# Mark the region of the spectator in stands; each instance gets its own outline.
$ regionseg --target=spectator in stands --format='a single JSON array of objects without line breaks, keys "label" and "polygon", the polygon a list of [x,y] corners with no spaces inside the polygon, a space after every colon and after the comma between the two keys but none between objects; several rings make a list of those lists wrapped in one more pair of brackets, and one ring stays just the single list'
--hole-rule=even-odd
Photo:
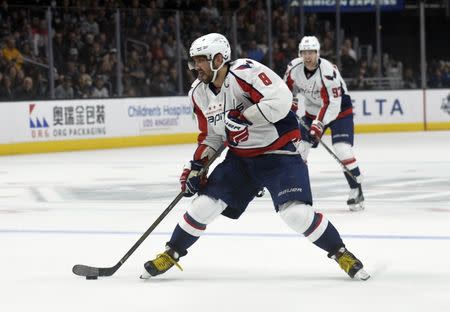
[{"label": "spectator in stands", "polygon": [[72,86],[72,78],[69,76],[60,76],[59,79],[60,84],[55,88],[55,95],[56,99],[73,99],[74,97],[74,90]]},{"label": "spectator in stands", "polygon": [[172,96],[176,95],[176,84],[173,84],[171,80],[170,81],[169,76],[162,72],[161,71],[156,80],[159,95],[163,95]]},{"label": "spectator in stands", "polygon": [[264,53],[258,46],[256,42],[256,40],[251,40],[248,48],[246,52],[247,52],[247,57],[249,58],[257,61],[260,62],[262,61],[264,57]]},{"label": "spectator in stands", "polygon": [[37,17],[32,18],[31,32],[33,48],[33,54],[37,56],[42,57],[46,55],[46,50],[47,40],[48,34],[47,23],[45,19],[40,19]]},{"label": "spectator in stands", "polygon": [[441,69],[438,67],[436,68],[435,68],[429,78],[428,87],[433,88],[443,88],[444,86],[443,81],[443,77]]},{"label": "spectator in stands", "polygon": [[78,63],[78,57],[79,53],[77,48],[71,48],[69,51],[68,60],[74,62],[74,63]]},{"label": "spectator in stands", "polygon": [[16,92],[14,92],[15,99],[20,101],[31,100],[37,100],[36,95],[33,84],[33,80],[32,78],[27,76],[23,80],[23,81],[22,85],[18,88]]},{"label": "spectator in stands", "polygon": [[91,91],[91,97],[96,98],[105,98],[109,97],[109,92],[105,85],[105,79],[103,76],[99,75],[98,75],[95,80],[94,86],[93,87]]},{"label": "spectator in stands", "polygon": [[2,57],[8,62],[13,65],[19,70],[22,66],[23,62],[23,57],[21,53],[16,47],[16,43],[14,38],[12,37],[8,37],[5,42],[6,46],[2,49]]},{"label": "spectator in stands", "polygon": [[0,49],[0,73],[6,72],[5,71],[7,67],[7,61],[2,57],[2,53]]},{"label": "spectator in stands", "polygon": [[11,80],[8,75],[6,75],[1,79],[0,96],[0,100],[5,101],[11,101],[15,99],[14,96]]},{"label": "spectator in stands", "polygon": [[418,84],[417,80],[414,76],[414,73],[411,67],[406,67],[404,71],[403,78],[403,88],[408,89],[416,89],[418,88]]},{"label": "spectator in stands", "polygon": [[139,55],[137,51],[136,50],[132,50],[129,57],[128,63],[125,69],[126,75],[131,81],[132,85],[136,87],[138,91],[143,89],[142,88],[144,87],[146,75],[145,76],[144,68]]},{"label": "spectator in stands", "polygon": [[219,19],[220,15],[215,3],[213,0],[206,0],[206,2],[204,6],[200,9],[200,13],[204,13],[205,14],[211,19]]},{"label": "spectator in stands", "polygon": [[313,13],[308,16],[307,17],[307,21],[305,25],[305,33],[306,35],[310,35],[321,36],[322,35],[320,31],[320,26],[319,22],[317,18],[317,15]]},{"label": "spectator in stands", "polygon": [[336,63],[335,53],[332,39],[328,37],[325,37],[321,46],[320,56],[328,60],[333,63]]},{"label": "spectator in stands", "polygon": [[441,61],[443,87],[447,87],[446,88],[450,87],[450,62],[447,62]]},{"label": "spectator in stands", "polygon": [[356,62],[357,61],[357,57],[356,53],[353,48],[352,45],[352,41],[348,38],[347,37],[344,41],[343,45],[346,50],[346,51],[351,58]]},{"label": "spectator in stands", "polygon": [[35,77],[34,82],[35,80],[35,87],[36,95],[38,99],[47,99],[49,95],[48,90],[49,90],[48,85],[48,73],[46,70],[45,72],[41,71],[37,71],[32,77]]},{"label": "spectator in stands", "polygon": [[71,77],[72,81],[77,81],[79,77],[79,70],[77,66],[77,63],[73,61],[69,61],[66,63],[66,67],[64,72],[64,76],[68,76]]},{"label": "spectator in stands", "polygon": [[[274,70],[280,77],[283,76],[286,70],[286,67],[290,60],[287,58],[285,53],[281,50],[277,41],[273,41],[273,58]],[[268,61],[265,61],[265,64],[268,64]],[[269,57],[268,53],[266,56]]]},{"label": "spectator in stands", "polygon": [[355,77],[356,62],[354,58],[349,54],[349,50],[347,46],[343,45],[341,49],[341,66],[342,70],[341,71],[343,76],[351,78],[351,77]]},{"label": "spectator in stands", "polygon": [[169,69],[168,82],[169,86],[170,85],[172,93],[174,93],[171,95],[177,95],[178,93],[178,82],[179,76],[176,68],[174,67],[173,67]]},{"label": "spectator in stands", "polygon": [[155,39],[152,43],[151,51],[154,59],[159,60],[165,58],[165,52],[161,45],[161,40],[162,39],[156,38]]},{"label": "spectator in stands", "polygon": [[10,78],[11,82],[12,89],[14,90],[15,87],[21,84],[21,81],[18,81],[17,74],[17,68],[13,65],[8,65],[10,66],[6,67],[4,74],[5,78],[7,76]]},{"label": "spectator in stands", "polygon": [[95,36],[99,34],[99,26],[95,20],[95,16],[93,12],[89,12],[87,16],[87,17],[88,18],[81,22],[81,27],[80,29],[82,34],[85,34],[90,33],[94,35]]},{"label": "spectator in stands", "polygon": [[177,50],[176,41],[173,36],[174,35],[167,35],[164,41],[165,41],[163,45],[164,53],[166,57],[167,58],[172,61],[175,61],[176,57]]},{"label": "spectator in stands", "polygon": [[66,54],[66,47],[64,41],[64,35],[62,31],[60,31],[55,33],[53,40],[53,44],[54,66],[59,70],[57,71],[62,73],[64,69],[64,65]]},{"label": "spectator in stands", "polygon": [[242,33],[243,39],[243,41],[246,42],[256,41],[260,39],[261,35],[257,32],[255,24],[249,24],[245,33],[243,35]]},{"label": "spectator in stands", "polygon": [[79,78],[78,88],[75,91],[75,97],[78,98],[89,98],[91,94],[92,83],[92,79],[90,75],[88,74],[81,74]]},{"label": "spectator in stands", "polygon": [[97,74],[102,75],[107,79],[105,80],[110,80],[113,74],[114,65],[113,60],[112,53],[108,53],[103,56],[100,66],[99,64],[99,66],[97,71],[96,72]]},{"label": "spectator in stands", "polygon": [[350,86],[354,89],[372,89],[373,85],[367,81],[369,80],[365,79],[369,77],[368,72],[368,66],[367,61],[362,61],[359,67],[358,73],[352,85]]},{"label": "spectator in stands", "polygon": [[85,38],[83,47],[79,50],[79,58],[80,62],[87,63],[89,59],[89,56],[91,52],[94,48],[93,46],[94,40],[94,35],[90,33],[87,33],[84,38]]},{"label": "spectator in stands", "polygon": [[369,67],[369,77],[377,77],[379,76],[378,72],[379,66],[377,61],[375,57],[372,61],[372,62]]}]

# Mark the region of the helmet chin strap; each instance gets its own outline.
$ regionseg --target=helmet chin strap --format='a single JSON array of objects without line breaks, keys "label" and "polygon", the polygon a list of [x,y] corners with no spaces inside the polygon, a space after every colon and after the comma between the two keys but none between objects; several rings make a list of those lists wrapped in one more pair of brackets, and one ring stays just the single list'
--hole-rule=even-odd
[{"label": "helmet chin strap", "polygon": [[225,63],[226,62],[222,61],[222,64],[216,69],[213,68],[213,66],[214,56],[210,62],[210,67],[213,72],[213,76],[211,82],[214,82],[216,80],[218,72],[224,65]]}]

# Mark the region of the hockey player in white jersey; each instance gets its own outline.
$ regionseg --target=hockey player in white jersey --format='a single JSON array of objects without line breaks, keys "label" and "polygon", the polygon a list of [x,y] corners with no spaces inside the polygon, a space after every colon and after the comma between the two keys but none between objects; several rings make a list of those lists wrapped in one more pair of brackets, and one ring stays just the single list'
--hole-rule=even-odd
[{"label": "hockey player in white jersey", "polygon": [[[296,111],[296,105],[303,105],[305,109],[305,114],[302,118],[304,124],[311,128],[308,132],[302,125],[302,144],[301,148],[303,159],[307,159],[310,148],[317,146],[317,141],[328,127],[331,131],[333,149],[338,157],[349,169],[356,181],[344,170],[344,174],[350,188],[350,193],[347,203],[351,211],[364,210],[364,199],[361,184],[361,174],[353,151],[354,133],[353,113],[351,100],[345,83],[337,67],[325,59],[320,58],[320,44],[317,38],[313,36],[304,36],[299,45],[299,57],[291,61],[283,78],[294,96],[293,107]],[[301,97],[297,98],[300,93]]]},{"label": "hockey player in white jersey", "polygon": [[[312,207],[312,200],[307,167],[298,152],[300,133],[296,116],[291,110],[292,94],[281,78],[266,66],[249,59],[241,59],[231,62],[231,49],[228,41],[222,34],[212,33],[196,39],[190,47],[190,56],[198,76],[189,93],[189,98],[194,109],[200,130],[197,147],[191,160],[184,168],[180,178],[181,188],[187,198],[199,193],[188,205],[185,213],[176,226],[164,252],[144,264],[143,278],[160,275],[175,265],[180,268],[179,259],[187,254],[188,250],[198,239],[214,219],[221,215],[237,220],[261,188],[266,187],[271,195],[275,210],[287,225],[327,252],[351,278],[365,280],[369,278],[360,260],[347,250],[337,230],[322,213],[315,212]],[[206,175],[199,176],[199,172],[207,161],[224,143],[230,148],[223,162],[219,163],[207,179]]]}]

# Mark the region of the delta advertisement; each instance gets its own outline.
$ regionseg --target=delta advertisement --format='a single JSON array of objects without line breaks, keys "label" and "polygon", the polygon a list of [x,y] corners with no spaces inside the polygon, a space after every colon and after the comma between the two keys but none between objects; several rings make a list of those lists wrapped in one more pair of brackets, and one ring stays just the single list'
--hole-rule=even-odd
[{"label": "delta advertisement", "polygon": [[423,125],[424,118],[423,95],[422,90],[416,90],[406,91],[395,90],[391,91],[358,91],[350,92],[354,109],[354,121],[356,125],[361,124],[418,124]]}]

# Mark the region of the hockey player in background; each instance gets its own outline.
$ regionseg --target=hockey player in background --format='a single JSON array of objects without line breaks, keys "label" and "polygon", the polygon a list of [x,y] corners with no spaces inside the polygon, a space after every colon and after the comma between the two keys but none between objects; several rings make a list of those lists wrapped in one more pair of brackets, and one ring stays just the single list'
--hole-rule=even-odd
[{"label": "hockey player in background", "polygon": [[[241,59],[231,62],[231,49],[228,41],[222,34],[212,33],[196,39],[190,47],[190,56],[198,75],[189,92],[189,97],[198,121],[200,131],[197,148],[194,153],[193,158],[185,167],[180,178],[181,188],[187,198],[199,193],[187,207],[186,211],[174,230],[170,239],[166,244],[165,251],[152,260],[145,263],[142,278],[160,275],[175,265],[181,269],[178,261],[199,238],[213,220],[221,214],[232,219],[238,219],[261,188],[265,186],[271,195],[275,210],[287,225],[300,234],[305,236],[314,244],[328,253],[328,257],[335,260],[351,278],[365,280],[370,277],[363,268],[363,263],[347,250],[337,230],[325,216],[313,210],[308,170],[298,151],[300,132],[295,114],[291,111],[292,95],[287,86],[279,76],[264,65],[249,59]],[[224,142],[230,148],[223,162],[217,165],[209,177],[199,176],[199,172],[207,161]]]},{"label": "hockey player in background", "polygon": [[[294,95],[293,110],[297,111],[298,105],[304,105],[305,113],[301,120],[311,129],[309,131],[301,125],[302,136],[301,153],[306,162],[311,147],[316,147],[319,139],[327,128],[330,128],[333,148],[337,156],[347,167],[356,179],[356,181],[344,170],[344,174],[350,188],[349,197],[347,203],[351,211],[364,210],[364,199],[361,184],[361,174],[353,151],[354,135],[354,128],[352,104],[346,85],[337,67],[319,56],[320,46],[318,39],[313,36],[304,36],[299,45],[299,57],[291,61],[283,78]],[[296,97],[301,94],[303,101]]]}]

